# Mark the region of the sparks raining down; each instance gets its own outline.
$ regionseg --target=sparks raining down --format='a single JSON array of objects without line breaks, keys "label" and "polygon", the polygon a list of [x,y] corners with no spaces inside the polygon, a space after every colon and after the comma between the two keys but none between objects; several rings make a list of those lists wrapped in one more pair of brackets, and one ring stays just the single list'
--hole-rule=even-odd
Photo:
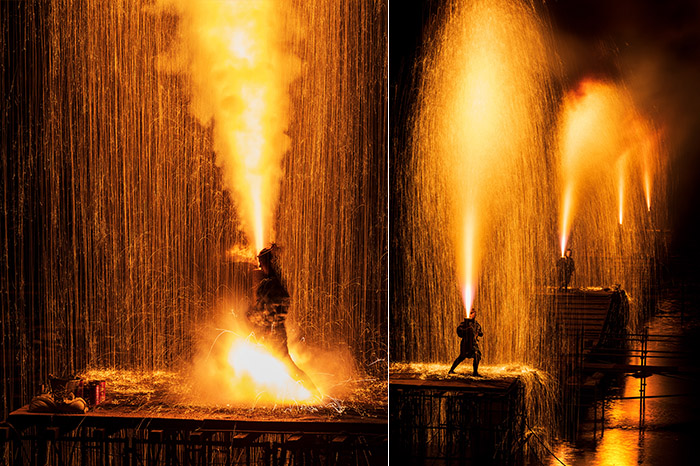
[{"label": "sparks raining down", "polygon": [[[286,134],[289,118],[289,85],[298,73],[298,60],[283,50],[282,24],[275,10],[275,2],[268,0],[252,2],[232,2],[215,0],[204,2],[164,0],[162,6],[173,6],[182,19],[181,40],[165,63],[186,64],[184,71],[191,82],[192,101],[190,109],[202,124],[213,125],[214,148],[223,171],[224,183],[236,197],[249,243],[248,257],[253,256],[271,240],[272,216],[276,209],[280,181],[282,157],[289,148],[289,140]],[[293,390],[282,381],[290,378],[283,363],[260,347],[256,348],[239,339],[233,342],[228,358],[236,380],[249,380],[253,387],[264,386],[272,392],[274,401],[299,400],[311,396],[303,387]]]},{"label": "sparks raining down", "polygon": [[[529,2],[495,1],[455,1],[445,8],[444,19],[426,45],[427,57],[419,63],[420,90],[410,123],[409,162],[400,176],[406,180],[406,190],[400,194],[405,222],[400,228],[403,245],[412,245],[405,258],[407,277],[401,288],[406,300],[398,312],[400,324],[411,325],[416,349],[410,352],[412,360],[453,359],[452,342],[434,342],[434,332],[449,334],[473,307],[478,308],[485,335],[502,332],[516,337],[498,339],[498,344],[489,345],[491,362],[496,354],[510,361],[523,353],[529,321],[519,318],[513,310],[526,308],[528,299],[524,294],[504,292],[504,284],[516,289],[527,289],[535,279],[535,271],[545,269],[545,254],[534,257],[526,251],[531,243],[547,237],[551,208],[548,199],[539,199],[553,181],[546,176],[544,128],[551,108],[549,76],[553,76],[547,44],[551,40]],[[425,321],[427,311],[436,322],[430,327],[408,323]]]},{"label": "sparks raining down", "polygon": [[584,80],[577,89],[571,92],[565,97],[561,121],[559,125],[560,137],[559,145],[561,153],[563,185],[561,219],[562,257],[566,247],[566,243],[571,233],[572,224],[580,202],[581,193],[587,188],[586,181],[592,179],[591,172],[597,170],[602,166],[614,165],[620,149],[618,126],[621,122],[618,113],[621,109],[620,95],[614,86],[596,81]]},{"label": "sparks raining down", "polygon": [[570,248],[577,261],[571,291],[576,294],[578,287],[621,285],[631,296],[640,297],[631,306],[630,326],[637,325],[649,280],[649,263],[655,253],[646,210],[643,154],[648,153],[654,182],[662,178],[661,154],[644,150],[643,141],[657,133],[623,79],[584,79],[559,95],[554,89],[565,85],[548,24],[528,2],[453,0],[436,16],[440,22],[427,28],[430,36],[416,65],[418,88],[406,131],[402,170],[397,173],[401,267],[392,328],[393,360],[407,362],[450,361],[455,356],[457,340],[445,341],[474,304],[484,335],[483,359],[486,365],[517,361],[530,363],[553,375],[560,370],[551,353],[564,350],[563,338],[545,342],[533,353],[533,338],[542,340],[545,330],[553,327],[555,316],[541,310],[551,306],[551,296],[567,296],[556,284],[556,258]]},{"label": "sparks raining down", "polygon": [[[598,209],[593,205],[614,205],[606,198],[606,194],[614,185],[617,224],[621,226],[625,218],[625,209],[638,204],[643,197],[646,210],[650,210],[650,158],[654,156],[652,146],[656,134],[650,121],[644,118],[637,109],[632,97],[624,86],[616,83],[586,79],[565,96],[559,123],[559,143],[563,191],[560,215],[562,255],[566,247],[566,242],[570,236],[574,219],[580,212],[580,204],[586,204],[585,215],[591,215],[592,209]],[[642,183],[631,174],[643,172]]]},{"label": "sparks raining down", "polygon": [[[275,240],[284,246],[285,282],[293,296],[289,314],[289,350],[311,375],[317,375],[326,395],[348,399],[343,382],[381,373],[386,359],[385,265],[386,193],[376,188],[386,179],[382,114],[385,110],[384,29],[386,3],[275,1],[139,1],[117,2],[53,0],[39,4],[20,2],[3,3],[1,19],[3,34],[17,35],[7,58],[17,72],[11,100],[17,111],[9,112],[17,148],[8,155],[5,179],[10,230],[4,253],[2,289],[16,289],[17,300],[4,301],[2,322],[15,322],[4,346],[16,348],[19,364],[5,380],[5,391],[22,395],[5,399],[6,412],[29,402],[50,373],[74,374],[87,368],[188,373],[202,346],[208,350],[216,336],[213,322],[237,309],[238,316],[245,315],[244,296],[250,287],[246,265],[225,252],[237,248],[247,256],[264,242]],[[227,359],[232,339],[215,363],[225,384],[233,371]],[[6,249],[23,243],[31,253],[15,257]],[[202,401],[196,392],[179,406]],[[334,364],[320,357],[332,347]],[[373,392],[374,402],[382,410],[383,397]],[[323,378],[335,378],[335,384],[324,384]],[[239,403],[249,407],[252,397]]]},{"label": "sparks raining down", "polygon": [[[397,125],[400,168],[397,175],[399,277],[392,283],[397,295],[392,308],[392,360],[399,362],[449,362],[457,353],[477,355],[469,345],[471,335],[456,325],[464,310],[468,317],[472,302],[483,331],[483,363],[486,367],[516,360],[553,375],[555,383],[540,390],[555,392],[556,403],[526,413],[529,418],[538,418],[544,431],[553,433],[560,418],[568,427],[579,422],[567,406],[578,394],[566,387],[580,368],[571,356],[583,339],[580,324],[571,332],[561,330],[570,313],[591,320],[591,308],[576,308],[595,294],[604,313],[614,307],[621,328],[636,330],[650,306],[655,259],[654,229],[665,220],[661,215],[646,215],[649,205],[643,154],[648,153],[653,168],[654,202],[664,202],[662,155],[644,150],[643,141],[656,132],[648,112],[655,112],[624,70],[595,72],[596,78],[570,82],[581,70],[564,70],[554,51],[543,3],[481,0],[452,0],[436,11],[436,23],[425,26],[421,33],[428,37],[417,52],[415,78],[397,98],[415,99],[406,123]],[[458,442],[435,440],[431,451],[431,434],[422,426],[415,429],[419,452],[456,452]],[[462,384],[477,392],[487,386],[464,371],[447,375],[454,365],[438,369],[455,389]],[[444,409],[417,397],[438,433],[451,421],[439,417]],[[410,404],[403,388],[413,382],[401,379],[392,383],[401,406]],[[414,426],[415,411],[403,418],[398,414],[398,426]],[[431,389],[421,388],[427,374],[416,374],[415,391]]]},{"label": "sparks raining down", "polygon": [[191,83],[192,101],[190,110],[204,124],[213,126],[215,152],[224,172],[224,184],[235,194],[253,255],[271,241],[272,216],[276,208],[280,181],[282,157],[289,148],[289,139],[286,133],[289,122],[289,85],[299,73],[298,59],[284,50],[280,15],[276,11],[276,3],[271,0],[233,2],[222,0],[195,2],[184,0],[161,0],[160,5],[173,7],[182,18],[181,39],[170,56],[163,60],[164,65],[186,73]]},{"label": "sparks raining down", "polygon": [[560,126],[560,145],[562,165],[563,184],[566,188],[563,195],[562,223],[562,238],[569,238],[573,220],[576,215],[582,196],[592,189],[592,180],[598,180],[594,173],[604,167],[618,174],[611,183],[617,186],[617,220],[621,225],[623,216],[625,161],[626,155],[622,155],[632,142],[624,127],[628,122],[629,117],[630,99],[623,89],[611,83],[588,80],[583,80],[576,89],[565,97]]}]

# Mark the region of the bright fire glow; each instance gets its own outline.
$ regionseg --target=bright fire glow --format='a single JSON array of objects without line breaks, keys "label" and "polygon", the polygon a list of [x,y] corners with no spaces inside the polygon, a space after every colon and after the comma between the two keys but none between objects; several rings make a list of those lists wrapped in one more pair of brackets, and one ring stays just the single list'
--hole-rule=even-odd
[{"label": "bright fire glow", "polygon": [[473,302],[476,282],[475,272],[475,229],[474,212],[472,211],[468,216],[465,223],[464,240],[464,272],[462,286],[462,295],[465,308],[466,317],[469,318]]},{"label": "bright fire glow", "polygon": [[[477,308],[485,322],[492,321],[504,334],[517,333],[515,329],[528,324],[526,319],[510,318],[515,313],[503,309],[523,309],[526,293],[512,292],[522,286],[530,286],[536,274],[532,255],[521,253],[529,242],[544,236],[543,214],[552,215],[541,185],[533,180],[547,180],[547,129],[551,118],[551,80],[557,73],[548,45],[551,38],[532,2],[525,0],[480,0],[450,2],[425,44],[425,54],[420,61],[420,88],[410,122],[410,162],[398,174],[405,174],[408,189],[404,204],[417,220],[401,234],[407,248],[407,259],[415,262],[408,268],[416,303],[430,303],[455,314],[447,318],[471,316],[472,307]],[[415,357],[426,357],[433,334],[428,331],[416,347],[422,348]],[[498,349],[515,346],[519,342],[501,338]],[[425,317],[417,310],[406,322]],[[426,309],[430,306],[417,305],[417,309]]]},{"label": "bright fire glow", "polygon": [[[634,219],[635,206],[641,194],[637,173],[642,172],[643,180],[643,189],[647,210],[651,208],[651,195],[654,161],[660,157],[660,135],[651,121],[643,116],[636,106],[633,98],[622,84],[585,79],[577,88],[566,95],[560,120],[559,148],[561,153],[562,181],[565,190],[562,194],[562,253],[570,224],[577,208],[586,200],[597,199],[595,207],[607,212],[615,210],[617,214],[617,222],[621,225],[627,216],[628,222]],[[613,198],[618,206],[612,206]],[[586,207],[591,208],[594,204],[589,203]],[[571,190],[573,184],[577,189]],[[605,194],[609,189],[610,195]]]},{"label": "bright fire glow", "polygon": [[465,312],[466,318],[470,318],[470,312],[473,301],[474,295],[473,290],[471,284],[468,283],[463,286],[463,290],[462,294],[463,296],[463,301],[465,308]]},{"label": "bright fire glow", "polygon": [[458,167],[457,174],[459,222],[456,226],[456,247],[463,252],[457,264],[465,315],[469,317],[476,290],[476,283],[479,265],[480,244],[477,238],[483,233],[478,230],[483,226],[484,208],[487,204],[481,201],[487,196],[488,187],[480,177],[475,178],[474,173],[480,173],[485,178],[497,169],[500,136],[503,130],[502,108],[507,107],[506,101],[508,92],[504,91],[510,77],[498,64],[501,52],[498,45],[497,29],[486,23],[473,37],[476,53],[471,54],[468,61],[457,76],[454,99],[450,102],[452,106],[451,117],[457,125],[457,150],[453,154],[456,158],[453,168]]},{"label": "bright fire glow", "polygon": [[616,164],[618,169],[617,184],[617,202],[618,222],[622,224],[625,189],[626,156],[619,157],[628,151],[636,136],[630,129],[637,118],[631,98],[624,88],[612,83],[586,79],[581,82],[577,88],[566,95],[559,127],[560,131],[559,142],[561,152],[563,184],[561,222],[561,241],[562,255],[565,250],[572,220],[581,201],[580,196],[587,189],[600,190],[600,186],[593,186],[600,181],[606,167]]},{"label": "bright fire glow", "polygon": [[654,148],[650,137],[647,137],[642,145],[643,151],[643,174],[644,192],[647,209],[650,212],[651,206],[652,177],[651,168],[651,158],[655,155],[660,155],[659,153],[655,154]]},{"label": "bright fire glow", "polygon": [[284,363],[278,359],[263,347],[245,339],[236,339],[229,350],[227,360],[232,370],[232,384],[249,392],[254,399],[281,402],[298,401],[296,402],[310,401],[312,397],[311,393],[300,383],[294,380],[289,373]]},{"label": "bright fire glow", "polygon": [[570,233],[571,225],[578,199],[576,196],[584,178],[588,175],[587,171],[598,168],[595,163],[607,157],[609,150],[608,145],[613,137],[608,124],[610,112],[610,102],[615,100],[615,89],[604,83],[594,81],[584,80],[575,91],[570,92],[565,96],[560,129],[560,147],[562,158],[562,166],[563,184],[561,220],[561,252],[563,256]]},{"label": "bright fire glow", "polygon": [[282,356],[252,329],[243,315],[248,307],[234,305],[230,314],[218,321],[216,331],[202,336],[191,372],[194,380],[193,390],[209,404],[229,404],[239,406],[262,406],[321,405],[328,401],[324,396],[331,395],[337,399],[349,393],[344,384],[336,381],[355,378],[354,360],[346,349],[336,347],[332,353],[303,344],[293,337],[289,339],[289,355]]},{"label": "bright fire glow", "polygon": [[645,196],[646,200],[647,210],[650,211],[651,205],[651,177],[649,172],[645,170],[644,176]]},{"label": "bright fire glow", "polygon": [[561,256],[563,258],[567,247],[567,243],[571,228],[571,213],[573,193],[573,187],[571,183],[567,188],[563,197],[563,201],[561,221],[561,231],[560,240]]},{"label": "bright fire glow", "polygon": [[180,16],[181,40],[166,65],[187,73],[190,79],[192,98],[190,111],[205,125],[213,125],[214,149],[217,155],[217,163],[222,167],[225,186],[236,198],[238,211],[251,247],[258,251],[271,240],[271,222],[278,196],[282,157],[289,148],[289,141],[286,132],[289,120],[289,87],[300,71],[299,60],[285,51],[282,15],[278,15],[276,3],[269,0],[243,1],[210,0],[204,1],[178,0],[160,0],[158,4],[163,9],[173,8]]}]

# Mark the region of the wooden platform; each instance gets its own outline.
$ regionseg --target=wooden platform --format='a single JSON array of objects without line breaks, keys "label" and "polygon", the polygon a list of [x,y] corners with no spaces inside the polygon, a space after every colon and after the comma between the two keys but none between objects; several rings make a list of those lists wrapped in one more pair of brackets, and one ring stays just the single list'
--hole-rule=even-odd
[{"label": "wooden platform", "polygon": [[137,411],[105,410],[98,408],[85,414],[30,413],[26,406],[10,413],[6,421],[20,431],[30,427],[57,427],[68,432],[79,426],[99,428],[111,431],[126,429],[168,430],[171,429],[197,431],[232,431],[278,433],[298,432],[309,433],[341,433],[375,435],[387,434],[387,419],[355,416],[341,416],[336,419],[320,416],[306,416],[294,419],[248,419],[217,417],[193,417],[177,416],[172,413],[157,414],[152,412],[145,413]]},{"label": "wooden platform", "polygon": [[524,434],[524,410],[523,385],[517,376],[494,370],[491,376],[473,377],[463,374],[447,376],[448,365],[442,370],[414,371],[416,370],[390,372],[390,457],[398,464],[441,464],[486,465],[523,464],[521,450],[517,447]]},{"label": "wooden platform", "polygon": [[554,315],[563,334],[571,336],[576,335],[583,336],[585,352],[598,346],[609,336],[616,335],[625,330],[627,319],[627,299],[624,291],[611,289],[573,289],[565,290],[557,289],[550,292]]},{"label": "wooden platform", "polygon": [[611,307],[613,292],[609,291],[599,291],[569,290],[567,291],[558,291],[554,293],[553,297],[557,315],[566,332],[582,331],[586,334],[600,336]]},{"label": "wooden platform", "polygon": [[517,377],[499,378],[495,379],[483,378],[463,378],[435,379],[423,379],[405,374],[390,376],[390,389],[405,388],[428,389],[444,391],[472,392],[479,393],[494,393],[501,392],[505,393],[513,388],[517,381]]},{"label": "wooden platform", "polygon": [[322,415],[301,418],[265,419],[238,419],[234,417],[198,418],[177,415],[177,410],[170,408],[171,415],[134,410],[130,412],[99,408],[86,414],[31,413],[24,407],[11,413],[0,430],[0,449],[11,464],[43,465],[48,464],[79,464],[87,466],[100,466],[119,458],[120,464],[182,464],[204,466],[215,464],[311,464],[313,458],[313,464],[388,464],[388,426],[386,418],[369,418],[339,415],[334,420]]}]

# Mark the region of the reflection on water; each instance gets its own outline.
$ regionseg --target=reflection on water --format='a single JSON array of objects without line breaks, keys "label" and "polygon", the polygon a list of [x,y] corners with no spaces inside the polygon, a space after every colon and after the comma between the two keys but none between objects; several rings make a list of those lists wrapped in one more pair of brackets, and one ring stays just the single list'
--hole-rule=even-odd
[{"label": "reflection on water", "polygon": [[[652,355],[659,355],[647,360],[647,365],[678,367],[678,372],[662,375],[656,374],[646,378],[646,400],[640,425],[640,399],[608,399],[605,403],[605,430],[601,431],[600,422],[595,430],[592,420],[584,421],[576,443],[562,442],[553,448],[554,454],[566,465],[582,465],[605,466],[688,464],[688,459],[698,456],[694,447],[699,437],[700,401],[697,388],[698,376],[696,372],[688,369],[696,367],[696,362],[689,351],[693,348],[695,339],[691,336],[698,333],[697,324],[681,323],[680,314],[676,311],[677,305],[671,301],[662,301],[659,306],[662,311],[649,322],[649,334],[679,337],[648,341],[648,348]],[[639,397],[642,379],[629,376],[623,378],[618,392],[612,393],[613,397]],[[627,364],[639,364],[639,357],[629,357]],[[550,465],[561,465],[557,459],[550,457],[546,463]],[[650,398],[664,395],[683,395],[670,397]]]}]

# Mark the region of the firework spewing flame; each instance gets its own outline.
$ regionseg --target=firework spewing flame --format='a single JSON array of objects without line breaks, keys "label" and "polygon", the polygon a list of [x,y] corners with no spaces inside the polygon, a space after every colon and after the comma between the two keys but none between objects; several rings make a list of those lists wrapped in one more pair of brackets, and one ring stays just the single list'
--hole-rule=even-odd
[{"label": "firework spewing flame", "polygon": [[272,239],[272,216],[277,202],[281,172],[281,162],[290,145],[286,132],[289,124],[289,85],[301,72],[298,58],[285,51],[282,16],[277,14],[275,2],[268,0],[234,2],[222,0],[193,1],[187,0],[159,0],[158,7],[175,9],[180,18],[180,41],[168,58],[160,60],[167,67],[186,74],[190,79],[192,99],[189,110],[204,124],[213,126],[214,146],[218,164],[222,167],[224,184],[235,197],[242,223],[247,234],[250,246],[257,252]]}]

